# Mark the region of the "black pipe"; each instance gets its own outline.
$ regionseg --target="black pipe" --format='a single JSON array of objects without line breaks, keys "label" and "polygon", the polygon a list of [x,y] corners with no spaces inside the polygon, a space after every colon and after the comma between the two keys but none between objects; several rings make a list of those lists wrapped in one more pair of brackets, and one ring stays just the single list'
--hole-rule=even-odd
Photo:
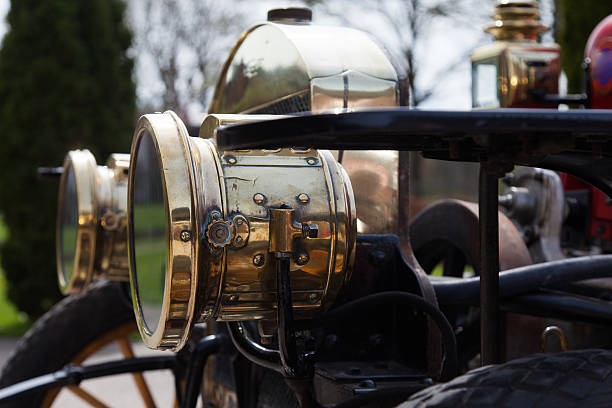
[{"label": "black pipe", "polygon": [[227,325],[231,340],[238,351],[252,362],[263,367],[273,370],[282,374],[283,374],[279,351],[263,347],[251,338],[247,330],[242,322],[228,322]]},{"label": "black pipe", "polygon": [[190,360],[187,371],[185,381],[185,389],[180,406],[182,408],[195,408],[197,404],[197,400],[201,389],[205,366],[209,356],[218,352],[230,342],[224,334],[211,335],[199,340],[190,354]]},{"label": "black pipe", "polygon": [[[557,285],[569,282],[600,278],[612,277],[612,255],[599,255],[573,258],[531,265],[504,271],[499,274],[500,296],[505,297],[515,296],[535,291],[540,288],[553,288]],[[480,277],[446,280],[431,280],[439,303],[443,305],[465,304],[472,305],[479,305],[479,295]]]},{"label": "black pipe", "polygon": [[301,377],[304,373],[299,372],[300,367],[296,342],[293,318],[293,307],[289,271],[290,273],[290,258],[288,257],[277,257],[277,308],[278,338],[280,357],[283,368],[283,375],[286,377]]},{"label": "black pipe", "polygon": [[612,324],[612,302],[564,293],[546,291],[516,296],[503,303],[503,310],[508,310],[513,312],[545,317],[556,318],[568,321],[580,321],[593,324],[608,325]]},{"label": "black pipe", "polygon": [[444,347],[445,358],[441,378],[442,381],[446,381],[456,376],[458,368],[456,339],[452,327],[444,315],[440,310],[423,298],[411,293],[395,291],[391,291],[372,294],[344,304],[330,311],[319,317],[318,323],[324,326],[339,324],[343,323],[348,319],[354,318],[359,315],[360,308],[369,310],[375,305],[386,305],[390,304],[399,305],[407,305],[415,308],[430,316],[440,330]]},{"label": "black pipe", "polygon": [[69,365],[58,371],[29,379],[9,386],[0,390],[0,403],[4,403],[27,393],[46,390],[60,386],[69,385],[78,385],[83,380],[128,373],[165,369],[173,369],[177,363],[176,356],[145,357],[125,359],[86,366],[75,366]]},{"label": "black pipe", "polygon": [[499,297],[499,231],[498,208],[498,179],[497,175],[499,164],[485,161],[480,164],[479,187],[479,231],[481,280],[480,281],[480,299],[481,311],[480,315],[481,331],[480,335],[481,351],[481,366],[502,362],[501,341],[501,331]]}]

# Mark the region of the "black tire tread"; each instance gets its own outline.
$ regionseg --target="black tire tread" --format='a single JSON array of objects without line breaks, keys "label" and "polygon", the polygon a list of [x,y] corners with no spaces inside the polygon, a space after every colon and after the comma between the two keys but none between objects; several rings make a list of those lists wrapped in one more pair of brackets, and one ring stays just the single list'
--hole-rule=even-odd
[{"label": "black tire tread", "polygon": [[473,370],[446,383],[432,386],[415,394],[406,402],[400,405],[401,408],[442,407],[462,408],[500,407],[553,407],[557,408],[574,407],[610,407],[612,403],[612,351],[604,350],[579,350],[555,354],[540,354],[515,360],[504,364],[487,366]]}]

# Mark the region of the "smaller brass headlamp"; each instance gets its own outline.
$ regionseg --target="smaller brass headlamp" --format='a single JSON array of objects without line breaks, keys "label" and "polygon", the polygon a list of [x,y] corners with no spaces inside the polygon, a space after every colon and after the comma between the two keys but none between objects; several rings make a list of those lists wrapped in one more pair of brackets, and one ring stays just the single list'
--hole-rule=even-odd
[{"label": "smaller brass headlamp", "polygon": [[[185,343],[193,323],[210,319],[228,321],[276,318],[276,257],[279,253],[290,258],[291,284],[295,318],[308,318],[330,306],[339,290],[349,278],[354,255],[356,235],[356,220],[353,193],[348,177],[329,151],[309,149],[283,149],[218,152],[213,137],[216,125],[256,120],[259,115],[210,115],[203,123],[199,137],[189,137],[182,121],[172,112],[143,116],[138,122],[132,146],[128,196],[128,240],[132,297],[139,330],[146,345],[151,348],[179,350]],[[261,116],[260,121],[274,116]],[[282,217],[272,217],[277,211]]]},{"label": "smaller brass headlamp", "polygon": [[79,293],[85,290],[91,281],[104,277],[116,280],[128,281],[126,225],[127,188],[127,174],[129,163],[129,154],[111,154],[105,166],[98,166],[94,157],[88,150],[73,150],[67,154],[64,163],[59,192],[56,236],[56,253],[59,287],[63,294]]}]

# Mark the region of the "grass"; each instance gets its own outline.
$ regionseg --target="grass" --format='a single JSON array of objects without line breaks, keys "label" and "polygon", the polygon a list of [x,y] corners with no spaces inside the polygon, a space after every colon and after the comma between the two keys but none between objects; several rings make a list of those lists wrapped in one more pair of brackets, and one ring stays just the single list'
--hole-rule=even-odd
[{"label": "grass", "polygon": [[[431,275],[436,276],[443,276],[444,266],[443,262],[440,262],[439,264],[435,266],[431,273]],[[475,276],[475,273],[473,267],[469,265],[464,266],[463,277],[467,278]]]},{"label": "grass", "polygon": [[[14,304],[10,302],[7,296],[7,283],[3,272],[0,268],[0,336],[20,337],[29,329],[32,323],[27,317],[26,315],[18,311]],[[8,233],[6,226],[0,217],[0,243],[4,242],[7,239]]]}]

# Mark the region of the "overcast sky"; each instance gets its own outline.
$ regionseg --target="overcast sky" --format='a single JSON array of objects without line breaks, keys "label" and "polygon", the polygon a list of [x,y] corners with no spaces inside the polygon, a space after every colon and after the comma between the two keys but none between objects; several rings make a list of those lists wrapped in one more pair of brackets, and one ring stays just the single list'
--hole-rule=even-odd
[{"label": "overcast sky", "polygon": [[[435,27],[431,27],[426,39],[421,45],[423,52],[422,62],[419,80],[424,87],[435,82],[441,82],[438,89],[443,90],[436,93],[421,105],[421,108],[452,109],[469,109],[471,102],[470,94],[471,90],[470,65],[469,58],[463,56],[475,47],[492,40],[481,35],[481,23],[477,22],[471,27],[458,28],[450,21],[440,21]],[[266,9],[295,4],[300,4],[293,0],[269,0],[256,3],[249,15],[254,21],[244,21],[245,29],[255,21],[265,20]],[[347,21],[356,22],[364,21],[362,8],[356,6],[351,2],[347,2],[347,7],[343,6],[342,13]],[[384,45],[392,49],[398,45],[392,43],[397,40],[389,30],[385,28],[385,22],[381,21],[377,28],[376,34]],[[147,89],[143,89],[146,83],[150,87],[155,81],[142,77],[147,75],[145,71],[137,69],[138,81],[138,93],[141,100],[143,95],[148,95]],[[0,39],[4,35],[7,29],[5,19],[9,6],[9,0],[0,0]],[[462,61],[455,69],[441,77],[437,75],[440,65],[445,61]],[[543,21],[549,25],[552,19],[549,5],[552,0],[543,0]],[[317,16],[315,8],[315,23],[324,24],[337,24],[333,17]],[[494,1],[483,0],[483,5],[493,7]],[[371,23],[375,13],[369,13],[367,21]],[[552,41],[550,34],[544,40]]]},{"label": "overcast sky", "polygon": [[0,0],[0,38],[2,38],[6,31],[6,28],[5,17],[9,7],[9,0]]}]

